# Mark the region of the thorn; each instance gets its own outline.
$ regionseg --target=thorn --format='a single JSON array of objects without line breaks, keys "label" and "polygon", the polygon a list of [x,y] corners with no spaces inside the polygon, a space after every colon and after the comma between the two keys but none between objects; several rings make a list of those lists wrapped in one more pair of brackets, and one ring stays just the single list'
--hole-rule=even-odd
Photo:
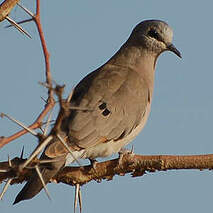
[{"label": "thorn", "polygon": [[52,159],[48,160],[39,160],[39,164],[44,164],[49,163],[58,162],[60,160],[56,159]]},{"label": "thorn", "polygon": [[48,84],[45,82],[39,82],[41,81],[37,82],[42,86],[48,89],[52,89],[51,90],[54,88],[52,87]]},{"label": "thorn", "polygon": [[0,195],[0,200],[2,200],[2,199],[10,184],[12,180],[12,178],[9,178],[4,186],[2,191]]},{"label": "thorn", "polygon": [[74,213],[76,213],[77,205],[78,199],[79,201],[79,196],[80,186],[81,185],[77,184],[75,186],[75,193],[74,206]]},{"label": "thorn", "polygon": [[3,172],[1,173],[5,173],[9,171],[10,170],[4,170],[0,169],[0,173]]},{"label": "thorn", "polygon": [[46,186],[46,185],[43,178],[38,166],[37,164],[35,167],[35,168],[38,175],[40,179],[46,194],[49,200],[51,200],[51,198]]},{"label": "thorn", "polygon": [[[54,120],[50,120],[47,122],[43,122],[42,125],[43,127],[43,125],[47,125],[47,124],[49,121],[49,126],[50,124],[50,123],[54,123],[56,121]],[[42,134],[43,136],[45,132],[45,128],[44,130],[41,126],[39,129],[41,130]]]},{"label": "thorn", "polygon": [[35,15],[29,10],[25,7],[23,6],[19,3],[16,4],[21,8],[29,15],[30,15],[33,19]]},{"label": "thorn", "polygon": [[57,133],[56,135],[60,141],[71,155],[74,159],[79,165],[80,167],[81,165],[79,161],[74,155],[72,152],[72,151],[62,137]]},{"label": "thorn", "polygon": [[36,156],[40,153],[45,146],[47,146],[47,145],[53,138],[53,136],[49,135],[51,136],[48,136],[42,143],[41,142],[33,152],[29,158],[30,159],[28,159],[21,165],[20,165],[19,169],[21,170],[25,168]]},{"label": "thorn", "polygon": [[9,167],[12,167],[12,163],[10,159],[10,158],[8,153],[8,161]]},{"label": "thorn", "polygon": [[134,145],[132,145],[130,152],[132,154],[134,154]]},{"label": "thorn", "polygon": [[72,89],[67,99],[67,102],[70,102],[74,91],[74,89]]},{"label": "thorn", "polygon": [[10,23],[12,25],[22,33],[23,33],[29,37],[30,38],[32,38],[28,32],[27,32],[18,24],[12,19],[8,16],[6,16],[6,18]]},{"label": "thorn", "polygon": [[38,134],[36,132],[29,128],[19,121],[4,113],[1,113],[0,116],[3,117],[5,116],[6,117],[10,120],[17,124],[26,130],[33,135],[37,137],[38,137]]},{"label": "thorn", "polygon": [[[20,24],[27,23],[33,21],[33,19],[31,18],[29,19],[27,19],[22,21],[16,22],[16,23],[20,25]],[[8,24],[10,25],[5,26],[5,28],[9,28],[13,26],[12,24]]]},{"label": "thorn", "polygon": [[80,213],[82,212],[82,197],[81,190],[80,189],[81,189],[79,185],[79,200]]},{"label": "thorn", "polygon": [[43,133],[46,137],[48,130],[49,126],[51,121],[53,110],[51,110],[49,114],[48,119],[46,123],[46,128],[45,126],[44,133]]},{"label": "thorn", "polygon": [[20,158],[23,159],[24,151],[24,147],[23,145],[21,153]]},{"label": "thorn", "polygon": [[42,127],[38,128],[41,130],[42,134],[43,135],[44,135],[44,131]]},{"label": "thorn", "polygon": [[[50,120],[51,123],[53,123],[57,120],[52,119],[54,120]],[[44,125],[48,122],[43,122],[42,125]]]},{"label": "thorn", "polygon": [[47,103],[47,102],[42,96],[41,98],[45,103],[46,105]]}]

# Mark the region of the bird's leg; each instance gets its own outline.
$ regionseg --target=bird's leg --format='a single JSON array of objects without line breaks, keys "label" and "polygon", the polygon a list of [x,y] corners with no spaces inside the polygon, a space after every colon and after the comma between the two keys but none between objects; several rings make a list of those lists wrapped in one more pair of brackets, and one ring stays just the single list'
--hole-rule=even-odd
[{"label": "bird's leg", "polygon": [[90,164],[91,167],[94,172],[95,176],[96,174],[96,179],[95,180],[99,183],[101,183],[102,180],[99,176],[97,171],[97,167],[98,161],[95,159],[93,159],[89,158]]},{"label": "bird's leg", "polygon": [[118,166],[122,165],[122,162],[124,155],[129,154],[134,154],[134,147],[133,144],[131,150],[125,149],[127,148],[122,147],[118,153],[119,155]]},{"label": "bird's leg", "polygon": [[89,157],[90,165],[94,170],[96,170],[96,166],[98,162],[96,159],[90,159]]}]

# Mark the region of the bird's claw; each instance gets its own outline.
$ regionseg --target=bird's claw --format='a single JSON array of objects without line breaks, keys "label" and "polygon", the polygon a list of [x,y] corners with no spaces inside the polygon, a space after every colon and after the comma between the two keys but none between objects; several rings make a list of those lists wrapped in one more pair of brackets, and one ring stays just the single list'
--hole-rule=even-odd
[{"label": "bird's claw", "polygon": [[134,147],[133,144],[131,150],[129,150],[125,148],[122,147],[118,153],[119,154],[118,165],[118,166],[122,165],[123,158],[124,156],[129,154],[133,155],[134,153]]}]

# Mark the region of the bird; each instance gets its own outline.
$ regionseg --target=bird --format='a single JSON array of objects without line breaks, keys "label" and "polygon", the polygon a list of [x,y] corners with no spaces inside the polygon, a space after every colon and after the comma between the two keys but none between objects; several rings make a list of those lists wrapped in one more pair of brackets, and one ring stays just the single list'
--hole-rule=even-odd
[{"label": "bird", "polygon": [[[145,20],[136,25],[126,42],[121,47],[107,62],[81,80],[74,89],[73,94],[69,103],[69,108],[57,128],[57,132],[66,142],[72,151],[71,155],[57,137],[53,137],[52,141],[48,144],[41,155],[41,159],[56,159],[49,166],[41,169],[41,173],[46,184],[66,165],[73,162],[77,159],[82,158],[93,160],[110,156],[115,153],[117,153],[134,139],[144,127],[147,121],[150,111],[153,94],[155,70],[157,59],[162,52],[170,51],[182,58],[180,51],[176,48],[172,42],[173,36],[173,30],[167,23],[161,20]],[[31,199],[42,190],[43,186],[36,172],[24,186],[15,199],[14,204],[24,200]],[[55,128],[49,133],[54,135]]]}]

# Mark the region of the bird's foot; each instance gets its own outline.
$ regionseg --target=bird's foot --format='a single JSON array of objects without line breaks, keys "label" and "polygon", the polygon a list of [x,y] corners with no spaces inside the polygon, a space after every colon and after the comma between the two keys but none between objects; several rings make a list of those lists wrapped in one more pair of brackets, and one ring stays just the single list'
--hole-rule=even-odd
[{"label": "bird's foot", "polygon": [[129,150],[125,148],[122,147],[120,151],[118,152],[119,156],[118,162],[118,166],[121,166],[122,165],[123,157],[128,154],[134,154],[134,147],[132,146],[131,150]]},{"label": "bird's foot", "polygon": [[95,173],[96,177],[97,176],[96,180],[99,184],[102,180],[101,178],[100,180],[97,170],[97,165],[98,161],[94,159],[89,159],[91,164],[90,165],[92,169]]},{"label": "bird's foot", "polygon": [[89,159],[90,163],[90,165],[96,172],[96,168],[98,161],[94,159]]}]

